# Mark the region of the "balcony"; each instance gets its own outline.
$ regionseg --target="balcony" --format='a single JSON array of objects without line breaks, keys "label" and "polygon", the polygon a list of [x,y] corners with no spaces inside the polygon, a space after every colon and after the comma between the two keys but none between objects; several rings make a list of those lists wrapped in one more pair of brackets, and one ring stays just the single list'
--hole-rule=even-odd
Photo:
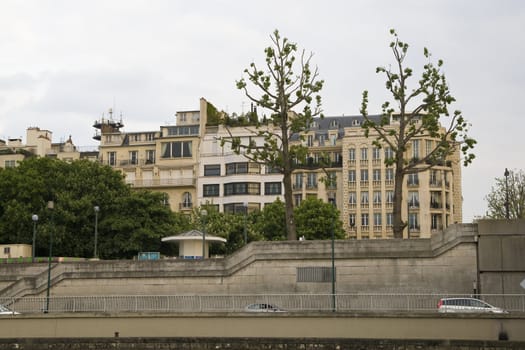
[{"label": "balcony", "polygon": [[407,186],[411,187],[415,187],[419,186],[419,180],[413,179],[409,179],[407,182]]},{"label": "balcony", "polygon": [[438,188],[442,187],[442,181],[440,180],[431,179],[429,182],[429,186],[431,187]]},{"label": "balcony", "polygon": [[373,180],[372,185],[373,183],[373,188],[381,188],[381,181],[379,180]]},{"label": "balcony", "polygon": [[436,202],[431,202],[430,204],[430,208],[433,209],[442,209],[443,207],[442,203]]},{"label": "balcony", "polygon": [[297,190],[302,190],[303,186],[303,184],[301,183],[294,183],[293,185],[292,183],[292,188],[294,191]]},{"label": "balcony", "polygon": [[180,203],[179,204],[179,210],[183,211],[187,210],[191,210],[193,207],[193,203],[191,202],[182,202]]},{"label": "balcony", "polygon": [[410,200],[408,204],[409,208],[412,209],[419,209],[420,205],[419,201],[417,200]]},{"label": "balcony", "polygon": [[135,180],[128,182],[132,187],[139,188],[162,187],[182,187],[195,186],[195,178],[174,178],[172,179],[159,179]]}]

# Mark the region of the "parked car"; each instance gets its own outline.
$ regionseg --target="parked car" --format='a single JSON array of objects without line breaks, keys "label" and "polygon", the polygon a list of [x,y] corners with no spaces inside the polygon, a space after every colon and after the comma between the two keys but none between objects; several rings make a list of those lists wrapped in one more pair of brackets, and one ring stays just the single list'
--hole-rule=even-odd
[{"label": "parked car", "polygon": [[246,306],[244,310],[248,312],[284,312],[286,311],[282,309],[277,306],[271,304],[263,303],[254,303],[256,304],[251,304]]},{"label": "parked car", "polygon": [[470,312],[475,313],[508,313],[507,311],[489,304],[484,301],[474,298],[468,298],[464,297],[462,298],[444,298],[440,299],[437,306],[439,312],[444,313],[466,313]]},{"label": "parked car", "polygon": [[20,313],[11,310],[3,305],[0,304],[0,315],[17,315]]}]

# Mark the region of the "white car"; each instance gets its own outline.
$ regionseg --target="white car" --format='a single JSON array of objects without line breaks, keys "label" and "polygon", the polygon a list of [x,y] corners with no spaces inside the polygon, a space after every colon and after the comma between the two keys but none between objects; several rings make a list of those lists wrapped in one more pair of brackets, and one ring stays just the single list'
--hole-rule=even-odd
[{"label": "white car", "polygon": [[441,298],[438,303],[438,311],[442,313],[496,313],[500,314],[504,313],[508,313],[507,311],[489,304],[481,300],[474,298]]},{"label": "white car", "polygon": [[18,315],[19,313],[20,312],[16,312],[9,309],[3,305],[0,304],[0,315]]},{"label": "white car", "polygon": [[245,307],[245,311],[250,312],[284,312],[286,311],[282,309],[277,306],[271,304],[263,303],[256,303],[254,304],[250,304]]}]

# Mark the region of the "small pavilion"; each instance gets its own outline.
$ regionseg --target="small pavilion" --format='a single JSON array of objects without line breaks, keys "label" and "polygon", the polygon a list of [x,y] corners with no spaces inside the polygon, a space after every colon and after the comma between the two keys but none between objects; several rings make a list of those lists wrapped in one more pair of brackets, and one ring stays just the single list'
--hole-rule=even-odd
[{"label": "small pavilion", "polygon": [[220,242],[224,243],[228,241],[221,237],[205,234],[198,230],[191,230],[180,234],[162,238],[161,241],[171,243],[171,242],[179,244],[179,258],[188,259],[203,259],[203,243],[205,250],[205,258],[209,257],[209,244],[213,242]]}]

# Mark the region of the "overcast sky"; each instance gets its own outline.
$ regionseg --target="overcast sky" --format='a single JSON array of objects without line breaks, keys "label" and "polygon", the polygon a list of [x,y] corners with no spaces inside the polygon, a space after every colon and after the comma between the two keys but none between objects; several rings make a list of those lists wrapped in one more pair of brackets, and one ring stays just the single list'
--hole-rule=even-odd
[{"label": "overcast sky", "polygon": [[158,130],[161,124],[173,123],[176,111],[199,109],[199,97],[204,97],[218,108],[230,113],[248,111],[250,102],[234,85],[251,61],[263,63],[265,47],[270,45],[269,36],[275,29],[307,51],[314,53],[313,63],[317,65],[325,85],[322,91],[324,113],[328,116],[359,115],[362,90],[369,90],[369,113],[379,113],[381,104],[387,97],[383,77],[375,73],[375,67],[392,64],[389,29],[395,27],[401,40],[411,44],[406,62],[418,72],[424,63],[422,52],[424,47],[429,48],[435,59],[442,58],[452,94],[458,99],[453,109],[459,109],[472,125],[470,133],[478,142],[474,164],[463,170],[463,222],[471,222],[473,218],[486,212],[485,196],[489,193],[495,177],[503,177],[504,169],[525,169],[525,119],[520,113],[525,96],[525,0],[466,1],[458,0],[370,1],[251,0],[179,1],[91,0],[87,1],[1,0],[0,5],[0,139],[21,137],[25,141],[27,127],[35,126],[52,131],[54,143],[64,140],[71,135],[76,146],[95,146],[93,122],[111,107],[122,116],[126,131]]}]

